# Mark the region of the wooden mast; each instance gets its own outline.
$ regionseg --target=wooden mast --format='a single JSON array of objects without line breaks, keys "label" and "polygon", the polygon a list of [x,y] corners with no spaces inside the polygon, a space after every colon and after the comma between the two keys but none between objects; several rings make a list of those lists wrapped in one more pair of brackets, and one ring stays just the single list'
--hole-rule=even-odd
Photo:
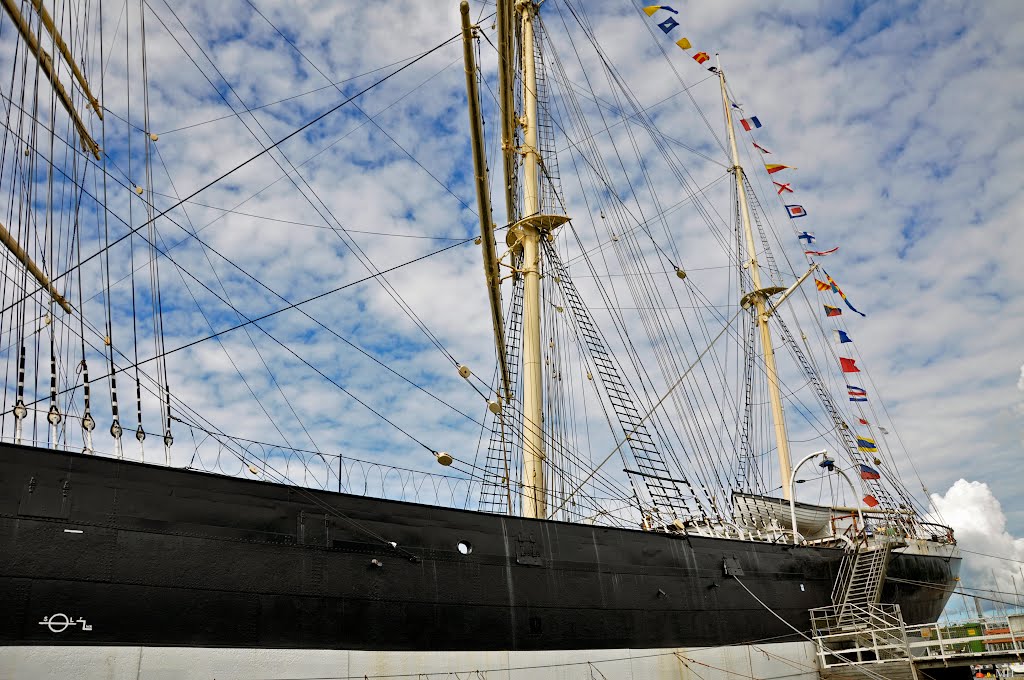
[{"label": "wooden mast", "polygon": [[[41,0],[31,0],[32,4],[38,12],[43,25],[52,36],[56,49],[60,52],[86,97],[89,101],[90,106],[101,121],[103,118],[103,111],[99,102],[93,94],[85,77],[76,63],[69,49],[52,20],[52,19]],[[4,0],[6,4],[12,0]]]},{"label": "wooden mast", "polygon": [[768,307],[768,300],[770,296],[786,289],[777,287],[763,287],[760,270],[756,255],[757,251],[754,240],[748,203],[744,183],[744,170],[740,164],[735,133],[724,73],[719,64],[717,71],[719,77],[732,163],[730,170],[735,176],[742,225],[744,230],[748,258],[742,264],[750,273],[754,289],[743,298],[744,306],[753,306],[760,335],[779,466],[783,497],[788,500],[791,496],[791,464],[789,446],[769,320],[771,311]]},{"label": "wooden mast", "polygon": [[[28,22],[20,12],[15,0],[0,0],[16,26],[30,51],[35,55],[44,74],[50,82],[58,98],[71,119],[78,133],[83,149],[92,153],[96,159],[100,160],[100,148],[97,142],[90,136],[85,125],[74,106],[71,96],[60,81],[52,59],[39,43]],[[65,52],[67,48],[63,41],[56,32],[54,28],[52,33],[55,43],[59,42]],[[99,109],[98,103],[92,97],[87,88],[85,91],[90,100],[90,104]],[[52,25],[52,20],[47,27],[48,31]],[[76,66],[72,72],[78,71]]]},{"label": "wooden mast", "polygon": [[516,115],[514,108],[514,30],[512,0],[497,0],[496,20],[498,39],[498,57],[499,97],[501,121],[504,188],[507,218],[506,223],[511,224],[517,220],[517,211],[515,187],[517,182],[515,137]]},{"label": "wooden mast", "polygon": [[[548,491],[545,479],[545,452],[543,418],[543,357],[541,339],[541,238],[549,238],[554,229],[568,221],[568,216],[543,214],[540,194],[543,163],[538,142],[538,105],[534,21],[538,6],[531,0],[497,0],[497,13],[502,144],[507,215],[510,223],[506,238],[510,253],[514,254],[510,266],[523,280],[523,317],[522,324],[523,426],[522,515],[531,518],[548,518]],[[485,269],[505,399],[513,398],[505,352],[505,338],[498,286],[500,282],[497,258],[493,258],[494,244],[478,96],[471,43],[474,27],[470,24],[468,3],[462,2],[461,10],[475,169]],[[514,88],[517,64],[521,69],[523,112],[514,111]],[[522,206],[516,205],[517,163],[522,162]],[[514,32],[518,25],[521,42],[519,63],[514,60]],[[516,126],[522,127],[522,145],[515,146]]]},{"label": "wooden mast", "polygon": [[523,127],[522,145],[515,150],[522,159],[523,170],[522,174],[523,202],[520,219],[510,227],[506,240],[511,249],[521,255],[516,273],[523,277],[522,367],[523,371],[523,436],[522,515],[531,518],[548,518],[548,492],[545,476],[546,457],[543,406],[543,358],[541,338],[541,306],[540,284],[542,261],[540,249],[541,238],[552,240],[554,230],[570,220],[568,216],[560,214],[543,214],[540,194],[542,170],[545,164],[540,152],[538,137],[539,108],[536,69],[536,43],[534,22],[539,6],[532,0],[519,0],[514,4],[520,25],[523,111],[518,123]]},{"label": "wooden mast", "polygon": [[476,27],[471,24],[469,2],[463,0],[460,6],[471,137],[484,269],[502,387],[499,391],[500,402],[511,399],[512,389],[508,364],[500,290],[500,274],[494,234],[487,167],[484,150],[483,128],[481,119],[476,65],[473,50],[473,43]]},{"label": "wooden mast", "polygon": [[48,277],[21,246],[12,234],[0,222],[0,241],[28,271],[40,285],[65,312],[70,313],[74,310],[65,297],[61,294]]}]

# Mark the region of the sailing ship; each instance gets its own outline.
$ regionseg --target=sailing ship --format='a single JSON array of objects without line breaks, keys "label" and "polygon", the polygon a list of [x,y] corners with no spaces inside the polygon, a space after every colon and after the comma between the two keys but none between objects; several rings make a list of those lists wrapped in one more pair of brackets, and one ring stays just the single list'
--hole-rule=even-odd
[{"label": "sailing ship", "polygon": [[[498,0],[494,16],[473,23],[466,2],[461,9],[470,144],[486,287],[494,341],[494,373],[451,362],[482,405],[481,460],[418,441],[442,467],[416,478],[464,482],[477,507],[396,499],[393,481],[415,474],[384,463],[379,492],[360,494],[344,455],[241,438],[205,418],[174,390],[162,316],[170,305],[160,279],[182,269],[158,228],[173,222],[180,237],[203,243],[195,227],[173,221],[200,191],[184,197],[157,182],[158,144],[144,80],[142,114],[109,109],[112,85],[95,92],[105,53],[85,42],[91,17],[52,16],[41,0],[4,0],[6,35],[19,35],[9,57],[15,76],[5,100],[3,349],[13,376],[6,384],[0,468],[0,641],[4,645],[114,645],[393,650],[567,650],[708,646],[797,639],[810,628],[810,609],[896,603],[908,624],[936,620],[953,590],[961,561],[950,529],[931,523],[898,478],[886,451],[861,452],[848,414],[831,395],[827,373],[781,319],[817,266],[789,278],[771,257],[770,224],[741,161],[726,70],[712,68],[725,123],[725,167],[733,216],[716,238],[731,268],[732,307],[724,314],[701,292],[668,233],[653,231],[667,216],[637,217],[614,190],[593,130],[562,125],[584,109],[546,33],[537,3]],[[792,465],[786,417],[807,411],[776,363],[776,346],[794,356],[827,447]],[[336,87],[334,104],[236,167],[270,156],[304,196],[314,192],[279,144],[354,102]],[[651,133],[647,142],[670,163],[678,159],[626,87],[614,106],[593,98],[588,105],[621,111],[625,130]],[[484,134],[479,45],[495,31],[498,137]],[[373,406],[373,395],[347,388],[330,368],[295,355],[305,366],[372,410],[381,428],[415,429],[400,413]],[[585,203],[565,201],[559,176],[555,133],[566,135],[576,172],[592,181]],[[229,327],[216,317],[206,337],[196,325],[194,343],[241,329],[256,332],[277,312],[243,313]],[[497,149],[505,217],[495,220],[488,144]],[[121,150],[111,117],[117,115],[141,144]],[[794,499],[797,482],[825,489],[815,505]],[[593,224],[577,231],[568,206],[589,206]],[[162,414],[157,432],[143,428],[144,403]],[[372,261],[368,278],[405,303]],[[117,405],[126,383],[134,396],[135,420]],[[265,289],[280,309],[297,310],[306,304]],[[689,194],[688,204],[700,214],[708,200],[706,188]],[[621,296],[646,296],[656,302],[631,312]],[[595,294],[608,305],[607,320],[585,304]],[[678,295],[703,308],[684,321]],[[133,284],[126,298],[113,285],[121,274]],[[303,310],[319,333],[342,336]],[[135,320],[127,333],[114,327],[129,312]],[[151,357],[140,354],[141,336],[156,345]],[[202,293],[229,304],[215,287]]]}]

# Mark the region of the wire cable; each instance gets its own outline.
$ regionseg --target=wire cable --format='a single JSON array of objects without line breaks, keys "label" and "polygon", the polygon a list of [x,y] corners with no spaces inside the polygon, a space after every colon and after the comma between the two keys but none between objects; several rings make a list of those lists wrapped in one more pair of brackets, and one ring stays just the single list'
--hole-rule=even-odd
[{"label": "wire cable", "polygon": [[[155,220],[163,217],[183,203],[193,198],[268,153],[275,148],[326,118],[348,104],[436,51],[461,38],[461,31],[402,66],[341,102],[325,111],[247,159],[203,185],[198,189],[133,229],[102,247],[73,266],[51,279],[51,283],[57,282],[93,259],[106,252],[116,245],[132,236]],[[0,310],[0,315],[18,305],[32,295],[44,290],[40,285],[18,300]]]}]

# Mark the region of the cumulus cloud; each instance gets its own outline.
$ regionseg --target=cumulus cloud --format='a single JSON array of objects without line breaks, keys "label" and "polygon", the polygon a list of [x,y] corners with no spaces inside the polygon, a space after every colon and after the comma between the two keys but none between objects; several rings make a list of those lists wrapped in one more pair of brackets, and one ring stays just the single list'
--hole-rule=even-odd
[{"label": "cumulus cloud", "polygon": [[[1016,601],[1013,593],[1024,588],[1024,576],[1020,569],[1024,561],[1024,538],[1014,537],[1007,529],[1007,519],[1000,502],[986,483],[978,481],[968,481],[961,478],[953,484],[945,494],[931,494],[931,500],[935,510],[931,520],[952,526],[964,555],[961,580],[968,594],[974,593],[1010,603]],[[985,609],[999,609],[1004,606],[997,602],[983,602]],[[951,605],[955,608],[963,605],[955,596]],[[999,593],[979,592],[971,589],[985,589],[1003,592]]]}]

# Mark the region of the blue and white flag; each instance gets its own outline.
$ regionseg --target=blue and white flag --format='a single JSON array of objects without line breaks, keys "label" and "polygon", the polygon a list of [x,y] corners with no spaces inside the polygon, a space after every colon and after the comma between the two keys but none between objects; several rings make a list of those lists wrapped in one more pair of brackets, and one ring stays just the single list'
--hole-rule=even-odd
[{"label": "blue and white flag", "polygon": [[846,332],[842,330],[834,330],[833,333],[837,344],[852,342],[852,340]]}]

